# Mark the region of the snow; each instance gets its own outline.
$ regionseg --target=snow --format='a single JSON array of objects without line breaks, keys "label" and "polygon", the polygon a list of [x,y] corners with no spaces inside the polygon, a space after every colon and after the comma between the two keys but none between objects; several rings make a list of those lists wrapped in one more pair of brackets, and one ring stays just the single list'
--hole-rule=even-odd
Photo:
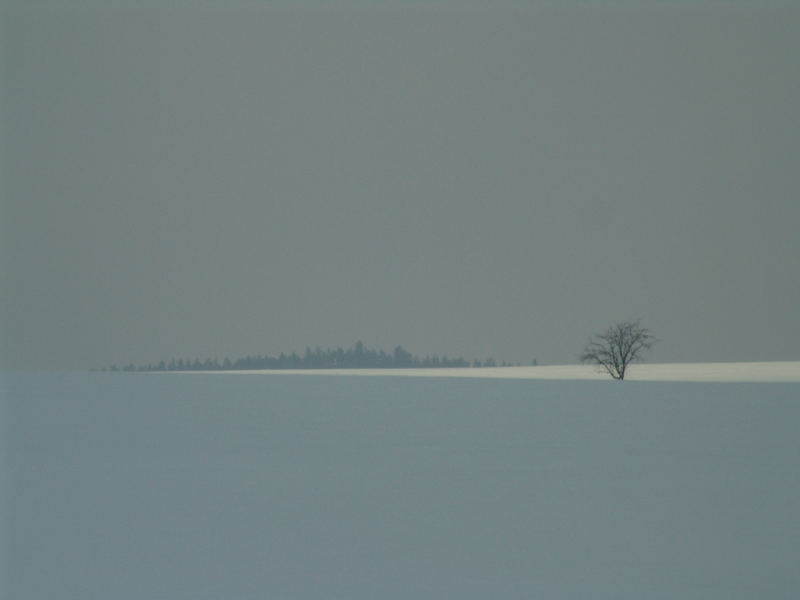
[{"label": "snow", "polygon": [[[800,382],[800,360],[779,362],[686,363],[636,364],[629,366],[625,379],[635,381],[710,382]],[[611,378],[602,367],[591,365],[556,365],[551,366],[501,367],[480,368],[374,369],[276,370],[228,371],[224,373],[253,374],[281,374],[367,376],[442,377],[469,378],[571,380],[605,380]]]},{"label": "snow", "polygon": [[795,599],[800,588],[800,477],[796,474],[800,458],[800,385],[789,383],[692,383],[318,376],[153,376],[97,373],[76,375],[18,375],[0,382],[0,414],[3,426],[3,549],[0,597],[24,600],[56,598],[88,600],[335,599],[549,598],[749,600],[753,598]]}]

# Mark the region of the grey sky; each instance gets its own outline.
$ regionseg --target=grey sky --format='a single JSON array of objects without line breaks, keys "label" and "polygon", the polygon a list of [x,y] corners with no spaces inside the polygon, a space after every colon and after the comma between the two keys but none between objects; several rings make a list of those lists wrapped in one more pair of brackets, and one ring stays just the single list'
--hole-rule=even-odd
[{"label": "grey sky", "polygon": [[800,164],[800,8],[658,3],[609,7],[532,5],[463,8],[441,1],[433,8],[254,8],[143,10],[6,9],[4,23],[2,260],[3,365],[14,367],[78,368],[180,357],[236,356],[351,344],[357,339],[381,349],[401,344],[411,351],[540,363],[575,362],[589,334],[618,319],[641,317],[661,340],[649,357],[655,361],[800,359]]}]

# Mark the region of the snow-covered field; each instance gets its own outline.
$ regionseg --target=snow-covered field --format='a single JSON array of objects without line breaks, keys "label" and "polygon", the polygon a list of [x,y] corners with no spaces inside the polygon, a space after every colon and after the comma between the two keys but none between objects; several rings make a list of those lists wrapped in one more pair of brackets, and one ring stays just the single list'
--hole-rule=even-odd
[{"label": "snow-covered field", "polygon": [[0,380],[0,597],[12,599],[142,600],[476,599],[568,599],[795,600],[800,592],[800,435],[800,385],[793,383],[693,383],[377,377],[101,374],[13,375]]},{"label": "snow-covered field", "polygon": [[[636,381],[711,382],[800,382],[800,361],[779,362],[696,363],[633,364],[629,368],[625,379]],[[609,379],[609,375],[600,367],[589,365],[559,365],[555,366],[538,366],[483,368],[405,369],[348,369],[334,370],[238,371],[234,373],[261,374],[301,374],[324,375],[375,376],[446,377],[568,380],[600,380]]]}]

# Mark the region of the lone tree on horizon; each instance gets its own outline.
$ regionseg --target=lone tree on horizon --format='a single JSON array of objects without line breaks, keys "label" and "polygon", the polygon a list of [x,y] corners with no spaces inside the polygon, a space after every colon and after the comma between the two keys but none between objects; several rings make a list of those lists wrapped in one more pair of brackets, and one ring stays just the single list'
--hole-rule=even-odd
[{"label": "lone tree on horizon", "polygon": [[641,326],[640,320],[622,322],[612,325],[603,334],[595,334],[587,344],[580,358],[581,362],[602,365],[614,379],[623,380],[628,366],[633,361],[642,360],[641,354],[652,347],[657,340],[647,328]]}]

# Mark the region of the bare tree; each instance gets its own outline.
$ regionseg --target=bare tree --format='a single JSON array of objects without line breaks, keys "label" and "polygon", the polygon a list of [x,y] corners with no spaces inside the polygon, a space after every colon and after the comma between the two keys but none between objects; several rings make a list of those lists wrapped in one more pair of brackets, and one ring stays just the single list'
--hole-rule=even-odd
[{"label": "bare tree", "polygon": [[587,344],[580,358],[581,362],[602,365],[614,379],[623,380],[628,366],[633,361],[641,360],[641,354],[652,347],[657,340],[648,329],[640,325],[640,320],[617,323],[608,328],[604,333],[594,335]]}]

